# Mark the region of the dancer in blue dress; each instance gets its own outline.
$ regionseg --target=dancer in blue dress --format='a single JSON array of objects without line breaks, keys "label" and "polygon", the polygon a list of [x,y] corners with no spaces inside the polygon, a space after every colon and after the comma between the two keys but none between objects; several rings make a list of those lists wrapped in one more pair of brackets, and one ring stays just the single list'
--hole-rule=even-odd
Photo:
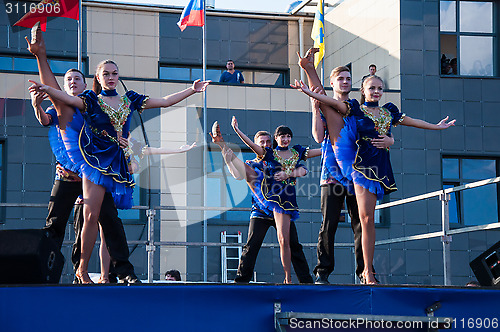
[{"label": "dancer in blue dress", "polygon": [[281,260],[285,274],[285,278],[284,283],[291,283],[291,262],[290,239],[290,221],[297,219],[299,215],[299,211],[296,199],[296,192],[295,190],[296,180],[293,172],[300,171],[306,172],[303,168],[296,169],[299,161],[314,157],[321,155],[321,149],[311,149],[296,145],[289,148],[293,134],[289,127],[283,126],[279,126],[276,130],[274,136],[274,143],[275,149],[261,147],[248,138],[239,128],[237,120],[233,116],[232,123],[233,129],[247,146],[251,148],[266,165],[262,171],[258,168],[253,168],[257,174],[257,178],[254,182],[254,193],[258,200],[258,204],[262,209],[273,211],[277,231]]},{"label": "dancer in blue dress", "polygon": [[[119,78],[118,66],[112,60],[105,60],[98,64],[94,78],[93,91],[86,91],[78,97],[70,96],[63,92],[52,87],[32,81],[33,85],[29,91],[44,91],[51,97],[73,108],[69,125],[74,128],[80,127],[78,138],[70,133],[63,132],[63,140],[69,155],[74,163],[79,166],[82,174],[84,205],[84,227],[82,233],[82,243],[81,262],[76,276],[83,282],[91,282],[88,273],[88,265],[97,234],[97,220],[105,191],[111,192],[118,208],[126,209],[132,207],[132,195],[134,184],[129,168],[131,150],[120,148],[120,141],[127,138],[129,133],[131,115],[135,111],[142,112],[143,109],[165,107],[173,105],[198,92],[204,91],[209,82],[196,80],[191,87],[184,90],[162,98],[152,98],[130,91],[123,96],[119,96],[116,90]],[[69,108],[63,108],[67,114]]]},{"label": "dancer in blue dress", "polygon": [[[220,130],[217,120],[213,126],[210,134],[213,142],[219,146],[225,163],[231,175],[237,180],[241,180],[245,179],[252,192],[252,210],[250,216],[250,221],[248,231],[248,238],[241,255],[237,273],[234,281],[238,283],[248,283],[252,279],[255,265],[258,254],[269,227],[276,227],[273,211],[268,209],[264,210],[258,199],[255,195],[255,184],[258,177],[255,168],[262,170],[267,167],[267,163],[258,157],[252,160],[243,161],[239,159],[223,139]],[[296,226],[292,220],[290,223],[290,239],[291,261],[297,276],[300,283],[313,283],[310,273],[308,264],[298,237]],[[254,142],[263,148],[272,146],[272,135],[266,131],[258,131],[254,137]],[[297,164],[291,175],[293,177],[298,177],[306,175],[307,171],[303,165]]]},{"label": "dancer in blue dress", "polygon": [[[362,274],[365,283],[370,284],[376,283],[372,268],[375,243],[375,234],[374,215],[377,198],[381,198],[385,194],[397,190],[394,179],[388,149],[378,149],[371,144],[371,140],[390,133],[391,126],[402,125],[433,130],[442,130],[454,125],[455,120],[447,122],[448,116],[436,124],[432,124],[422,120],[414,119],[399,112],[398,108],[393,103],[388,103],[381,107],[378,105],[383,93],[383,80],[377,76],[368,76],[362,83],[361,90],[362,96],[361,105],[355,100],[344,102],[313,92],[302,82],[295,81],[295,88],[316,99],[332,107],[345,116],[345,123],[335,147],[336,156],[344,176],[353,180],[362,227],[362,237],[363,257],[365,269]],[[328,121],[329,113],[324,114]]]}]

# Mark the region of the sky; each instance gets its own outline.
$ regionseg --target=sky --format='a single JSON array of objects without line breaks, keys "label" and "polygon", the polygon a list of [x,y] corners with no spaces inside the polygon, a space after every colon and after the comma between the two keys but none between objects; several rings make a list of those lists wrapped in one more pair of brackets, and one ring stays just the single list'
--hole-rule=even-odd
[{"label": "sky", "polygon": [[[247,11],[270,12],[275,12],[284,13],[288,8],[289,4],[296,0],[224,0],[206,0],[208,5],[210,1],[215,2],[215,9],[226,9]],[[170,5],[184,7],[190,0],[112,0],[110,1],[117,2],[136,3]]]}]

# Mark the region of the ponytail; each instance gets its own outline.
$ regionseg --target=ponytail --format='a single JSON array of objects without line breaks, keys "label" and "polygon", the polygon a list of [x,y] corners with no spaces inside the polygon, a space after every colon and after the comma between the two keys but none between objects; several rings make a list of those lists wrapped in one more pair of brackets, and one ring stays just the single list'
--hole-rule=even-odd
[{"label": "ponytail", "polygon": [[92,89],[98,96],[101,93],[102,89],[102,87],[97,78],[97,73],[96,73],[93,78],[93,85]]}]

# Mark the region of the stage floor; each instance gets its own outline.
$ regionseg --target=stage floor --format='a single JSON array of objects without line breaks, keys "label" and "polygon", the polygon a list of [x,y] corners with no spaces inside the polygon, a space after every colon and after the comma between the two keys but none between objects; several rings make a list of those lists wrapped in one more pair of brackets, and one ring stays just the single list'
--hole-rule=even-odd
[{"label": "stage floor", "polygon": [[[420,286],[306,285],[180,283],[179,283],[163,283],[132,286],[110,285],[0,285],[0,332],[67,331],[77,332],[104,331],[243,331],[254,332],[275,331],[275,306],[280,304],[282,312],[309,313],[319,313],[320,318],[327,314],[348,315],[353,317],[380,316],[411,316],[426,317],[426,309],[439,301],[440,308],[434,312],[435,317],[452,318],[450,324],[454,331],[467,330],[497,330],[500,318],[500,289],[476,287],[424,287]],[[299,324],[288,326],[287,331],[301,330]],[[307,331],[321,331],[329,329],[310,329]],[[373,331],[384,331],[389,330],[377,328]]]}]

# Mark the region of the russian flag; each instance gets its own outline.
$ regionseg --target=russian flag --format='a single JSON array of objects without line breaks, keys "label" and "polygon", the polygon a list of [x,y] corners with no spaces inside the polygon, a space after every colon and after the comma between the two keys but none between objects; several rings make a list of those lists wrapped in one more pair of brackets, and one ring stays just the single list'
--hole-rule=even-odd
[{"label": "russian flag", "polygon": [[177,24],[182,31],[188,26],[204,26],[204,4],[205,0],[190,0],[187,6],[185,7]]}]

